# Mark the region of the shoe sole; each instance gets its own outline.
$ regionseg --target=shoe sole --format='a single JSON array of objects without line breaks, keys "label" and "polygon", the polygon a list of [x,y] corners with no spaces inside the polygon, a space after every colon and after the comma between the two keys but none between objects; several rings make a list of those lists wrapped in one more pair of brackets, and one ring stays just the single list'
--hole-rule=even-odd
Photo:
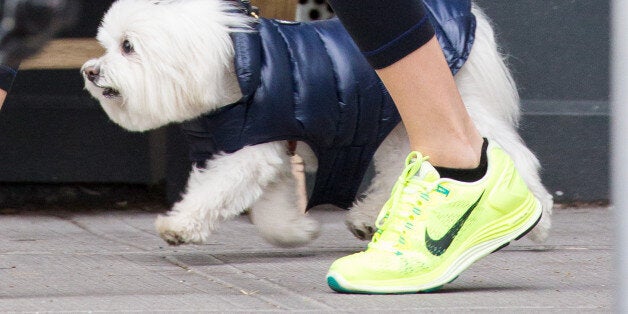
[{"label": "shoe sole", "polygon": [[[520,235],[516,238],[515,237],[514,241],[518,241],[519,240],[529,233],[540,221],[542,217],[542,215],[539,216],[539,217],[533,225]],[[493,253],[494,253],[508,246],[512,241],[507,243],[506,243],[492,252]]]},{"label": "shoe sole", "polygon": [[447,284],[452,282],[465,270],[476,261],[509,245],[512,241],[519,240],[533,229],[540,221],[542,214],[542,208],[539,200],[534,200],[537,204],[535,211],[527,222],[511,233],[475,246],[467,250],[452,263],[448,271],[430,283],[415,287],[375,287],[355,286],[345,280],[338,273],[328,273],[327,278],[328,286],[335,291],[342,293],[365,294],[401,294],[428,293],[438,291]]}]

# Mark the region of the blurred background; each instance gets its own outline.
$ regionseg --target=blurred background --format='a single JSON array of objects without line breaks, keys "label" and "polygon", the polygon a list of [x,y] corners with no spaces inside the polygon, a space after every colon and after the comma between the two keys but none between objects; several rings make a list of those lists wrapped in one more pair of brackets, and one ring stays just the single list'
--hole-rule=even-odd
[{"label": "blurred background", "polygon": [[[177,200],[184,186],[190,165],[185,142],[177,126],[173,125],[141,134],[128,132],[109,121],[97,103],[84,90],[79,68],[87,59],[101,55],[102,50],[93,38],[103,14],[113,1],[84,1],[77,24],[48,44],[41,53],[23,63],[0,117],[0,209],[31,204],[52,204],[106,202],[122,208],[131,202],[156,201],[166,204]],[[579,203],[607,203],[609,198],[609,1],[569,0],[534,0],[500,1],[476,0],[477,4],[482,7],[493,21],[497,35],[519,86],[524,112],[520,127],[523,138],[540,159],[543,167],[543,181],[558,202],[571,205]],[[334,15],[323,0],[253,0],[263,17],[305,20],[327,18]]]}]

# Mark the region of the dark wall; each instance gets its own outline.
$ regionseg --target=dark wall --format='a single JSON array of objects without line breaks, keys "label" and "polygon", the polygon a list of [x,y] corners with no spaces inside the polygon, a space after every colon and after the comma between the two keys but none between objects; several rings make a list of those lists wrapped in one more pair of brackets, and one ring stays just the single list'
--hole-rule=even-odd
[{"label": "dark wall", "polygon": [[524,0],[510,1],[476,0],[493,21],[499,42],[506,53],[520,91],[524,113],[521,125],[521,134],[528,144],[537,154],[543,166],[543,181],[558,201],[580,201],[607,200],[609,196],[609,54],[610,48],[609,1],[571,0]]},{"label": "dark wall", "polygon": [[476,0],[494,22],[499,41],[504,49],[510,56],[510,63],[524,100],[538,99],[565,100],[608,100],[609,88],[609,1],[599,0],[524,0],[510,1]]}]

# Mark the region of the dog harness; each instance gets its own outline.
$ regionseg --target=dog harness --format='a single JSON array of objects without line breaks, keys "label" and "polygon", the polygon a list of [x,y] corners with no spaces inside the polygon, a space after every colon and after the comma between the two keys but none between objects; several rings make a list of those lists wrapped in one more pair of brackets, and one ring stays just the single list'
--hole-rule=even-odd
[{"label": "dog harness", "polygon": [[[202,166],[218,152],[232,153],[246,146],[283,140],[303,141],[309,145],[318,159],[318,170],[307,208],[322,204],[331,204],[344,208],[349,208],[355,198],[364,175],[378,146],[400,121],[400,117],[388,92],[339,21],[335,19],[306,23],[259,19],[254,32],[234,31],[231,35],[234,44],[236,73],[244,97],[238,102],[183,123],[182,127],[190,146],[190,157],[193,162]],[[451,70],[455,74],[467,59],[473,42],[476,22],[471,10],[470,0],[424,0],[428,14]]]}]

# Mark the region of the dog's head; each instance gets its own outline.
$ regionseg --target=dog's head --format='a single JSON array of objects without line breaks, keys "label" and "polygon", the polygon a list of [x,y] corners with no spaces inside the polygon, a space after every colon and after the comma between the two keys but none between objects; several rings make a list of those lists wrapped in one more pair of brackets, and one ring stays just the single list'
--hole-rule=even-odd
[{"label": "dog's head", "polygon": [[81,72],[84,76],[86,89],[98,100],[105,111],[114,122],[129,130],[142,131],[158,127],[173,122],[188,120],[224,105],[237,101],[241,96],[233,71],[233,46],[228,32],[237,29],[242,30],[251,26],[251,19],[234,11],[234,7],[228,2],[219,0],[118,0],[107,12],[98,31],[97,39],[107,51],[101,58],[90,60],[83,65]]}]

